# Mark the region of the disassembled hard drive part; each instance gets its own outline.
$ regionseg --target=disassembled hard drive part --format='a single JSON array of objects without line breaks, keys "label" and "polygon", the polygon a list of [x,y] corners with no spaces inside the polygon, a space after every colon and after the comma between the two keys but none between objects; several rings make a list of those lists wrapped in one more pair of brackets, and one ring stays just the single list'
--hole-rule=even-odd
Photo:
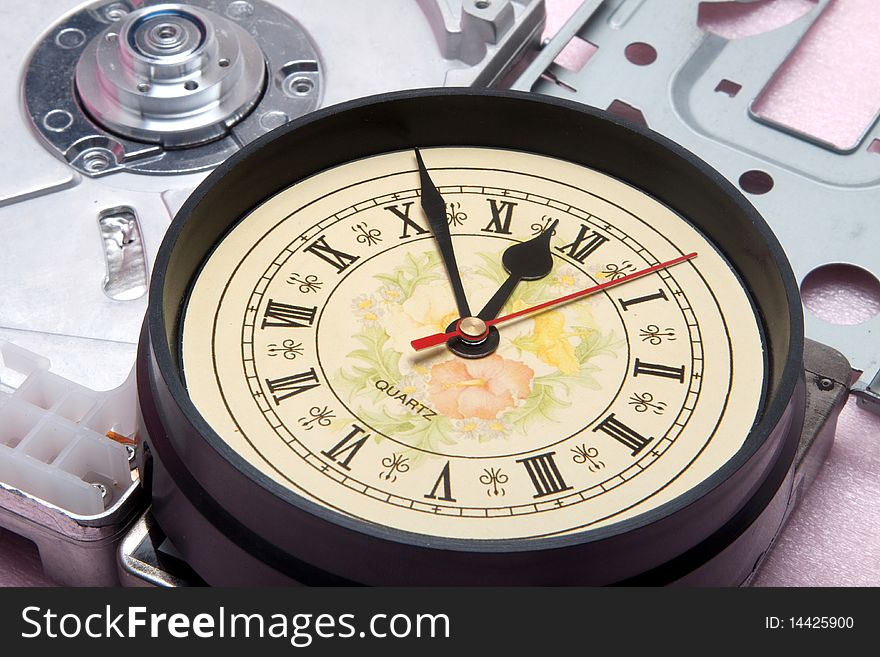
[{"label": "disassembled hard drive part", "polygon": [[[673,3],[656,0],[586,0],[516,82],[515,88],[558,96],[634,117],[702,157],[735,184],[739,184],[779,238],[799,281],[818,268],[829,263],[849,263],[880,275],[880,224],[872,219],[880,200],[877,154],[869,148],[880,136],[880,128],[875,121],[862,135],[855,148],[835,148],[781,122],[760,116],[754,105],[794,51],[831,5],[829,0],[818,0],[816,7],[792,23],[770,32],[733,40],[706,31],[697,23],[703,0],[689,0]],[[806,335],[841,351],[856,368],[864,373],[855,390],[865,391],[860,400],[870,399],[871,380],[880,368],[880,349],[877,344],[880,314],[858,325],[834,325],[806,312]],[[580,70],[569,70],[552,62],[574,36],[598,48]],[[654,51],[651,60],[634,58],[633,47],[640,44]],[[867,408],[880,409],[880,404],[864,403]]]},{"label": "disassembled hard drive part", "polygon": [[880,371],[879,369],[871,381],[867,383],[860,381],[853,388],[853,393],[857,398],[857,403],[862,407],[880,415]]},{"label": "disassembled hard drive part", "polygon": [[103,289],[106,296],[113,300],[124,301],[137,299],[146,294],[148,283],[147,269],[143,243],[138,220],[134,209],[126,206],[122,206],[101,211],[98,221],[103,242],[107,273],[104,280]]},{"label": "disassembled hard drive part", "polygon": [[[265,0],[193,0],[177,3],[126,0],[88,6],[66,17],[43,37],[27,65],[23,92],[30,121],[46,143],[81,173],[93,177],[124,170],[146,173],[184,173],[212,168],[258,136],[320,106],[368,94],[408,87],[451,85],[492,85],[521,57],[535,52],[544,17],[543,0],[496,0],[492,2],[421,0],[410,9],[388,1],[380,8],[351,5],[330,7],[292,1],[271,3]],[[348,31],[337,23],[322,26],[321,19],[351,20],[351,35],[370,30],[385,16],[396,21],[421,20],[437,42],[434,47],[412,40],[413,53],[400,53],[399,60],[409,64],[404,71],[394,71],[380,61],[380,53],[359,51],[356,37],[341,42],[335,34]],[[334,88],[326,89],[325,71],[329,66],[340,82]],[[359,69],[365,59],[374,63],[369,76]],[[312,31],[303,26],[308,20],[319,23]],[[312,40],[322,45],[322,58]]]},{"label": "disassembled hard drive part", "polygon": [[[232,23],[248,33],[238,44],[256,43],[262,51],[266,74],[259,103],[221,139],[168,149],[160,143],[135,140],[100,126],[76,92],[75,76],[78,64],[98,63],[85,55],[102,47],[122,58],[125,52],[119,42],[120,29],[140,16],[153,16],[162,4],[154,0],[101,2],[84,5],[76,0],[45,0],[39,12],[16,12],[16,30],[6,36],[1,51],[9,53],[9,75],[0,77],[0,99],[15,107],[23,97],[25,113],[8,112],[0,116],[7,154],[0,161],[0,292],[5,300],[0,312],[0,336],[47,356],[70,377],[89,387],[117,386],[130,369],[146,300],[137,293],[143,266],[147,271],[172,216],[209,169],[255,138],[316,107],[366,95],[413,87],[491,84],[508,71],[514,62],[535,52],[544,20],[544,0],[494,0],[489,7],[473,0],[384,0],[380,3],[346,0],[318,3],[307,0],[248,1],[240,0],[200,0],[176,5],[217,25]],[[149,94],[172,92],[174,99],[196,97],[204,87],[188,92],[180,83],[164,82],[150,87]],[[407,39],[377,41],[375,35],[392,23],[407,34]],[[138,216],[136,223],[107,218],[122,206]],[[127,223],[138,232],[123,244],[113,243]],[[198,141],[199,137],[175,135],[177,141]],[[99,40],[116,33],[115,44]]]},{"label": "disassembled hard drive part", "polygon": [[275,6],[261,0],[226,5],[224,15],[218,13],[221,4],[212,0],[195,0],[185,3],[164,3],[148,0],[142,3],[117,2],[85,8],[67,17],[44,37],[30,60],[24,84],[25,103],[32,123],[45,142],[82,173],[94,177],[126,169],[141,173],[181,173],[204,170],[217,165],[242,145],[291,118],[315,109],[321,101],[322,81],[317,51],[301,25]]},{"label": "disassembled hard drive part", "polygon": [[[181,4],[164,4],[137,10],[107,28],[85,47],[76,66],[76,93],[83,106],[96,122],[108,130],[135,140],[158,143],[165,147],[191,146],[221,137],[253,108],[260,98],[265,83],[266,67],[260,47],[253,36],[230,19]],[[301,89],[306,90],[306,83],[300,81]]]},{"label": "disassembled hard drive part", "polygon": [[111,585],[116,583],[115,546],[139,507],[141,491],[133,465],[135,421],[134,379],[115,390],[100,394],[49,372],[49,361],[0,339],[0,522],[1,526],[29,538],[37,545],[45,572],[60,583],[72,585]]},{"label": "disassembled hard drive part", "polygon": [[[46,408],[2,398],[0,404],[22,421],[3,427],[17,434],[40,433],[16,453],[8,444],[0,447],[43,477],[34,481],[0,473],[0,524],[37,542],[48,574],[64,584],[108,584],[115,581],[115,544],[132,514],[140,489],[134,486],[123,492],[102,479],[79,484],[56,462],[39,464],[21,450],[39,443],[59,426],[76,437],[88,471],[104,472],[103,452],[118,450],[102,433],[133,431],[133,388],[128,384],[104,394],[88,389],[117,386],[131,368],[144,309],[149,268],[169,221],[207,171],[262,134],[316,108],[361,96],[412,87],[492,84],[522,58],[536,52],[544,19],[544,0],[494,0],[489,4],[467,0],[384,0],[380,3],[347,0],[319,3],[308,0],[198,0],[171,4],[154,0],[105,0],[85,5],[79,0],[44,0],[37,11],[14,9],[15,29],[5,36],[0,51],[7,55],[6,75],[0,76],[0,100],[23,111],[0,114],[6,156],[0,158],[0,292],[0,337],[50,357],[69,380],[47,373],[48,360],[31,354],[35,379],[18,396],[46,385],[66,398],[45,397]],[[64,510],[51,490],[70,485],[99,512]],[[54,414],[94,396],[93,427]],[[408,39],[377,41],[376,35],[393,23]],[[14,11],[0,9],[0,18],[10,20]],[[110,444],[91,452],[96,439]]]}]

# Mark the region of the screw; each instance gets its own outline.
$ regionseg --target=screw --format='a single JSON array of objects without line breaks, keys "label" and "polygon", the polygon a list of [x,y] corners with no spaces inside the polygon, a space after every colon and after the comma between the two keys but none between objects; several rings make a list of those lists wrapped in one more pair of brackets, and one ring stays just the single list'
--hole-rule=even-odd
[{"label": "screw", "polygon": [[289,117],[286,113],[278,111],[272,111],[264,113],[260,118],[260,125],[266,130],[270,130],[285,124],[289,121]]},{"label": "screw", "polygon": [[128,7],[124,4],[120,2],[113,2],[103,8],[104,17],[109,21],[114,22],[119,20],[129,13]]},{"label": "screw", "polygon": [[314,83],[310,78],[301,76],[294,74],[290,74],[284,81],[283,86],[283,90],[287,96],[291,97],[304,96],[309,94],[314,88]]},{"label": "screw", "polygon": [[226,10],[226,16],[235,20],[243,20],[248,18],[254,14],[254,7],[251,3],[244,0],[237,0],[229,4]]},{"label": "screw", "polygon": [[828,377],[824,377],[817,380],[816,385],[820,390],[827,391],[831,390],[834,386],[834,381]]},{"label": "screw", "polygon": [[98,173],[105,170],[110,167],[111,161],[110,157],[104,150],[95,148],[87,151],[83,154],[83,167],[90,173]]},{"label": "screw", "polygon": [[95,482],[90,485],[100,491],[103,500],[106,502],[108,498],[110,493],[109,488],[105,484],[99,482]]}]

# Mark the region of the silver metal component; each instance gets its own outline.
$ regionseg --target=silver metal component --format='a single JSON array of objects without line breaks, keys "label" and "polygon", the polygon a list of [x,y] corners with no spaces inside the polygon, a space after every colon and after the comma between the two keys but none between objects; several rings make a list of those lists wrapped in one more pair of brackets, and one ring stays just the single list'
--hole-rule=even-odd
[{"label": "silver metal component", "polygon": [[133,587],[186,587],[200,584],[197,577],[183,560],[179,558],[153,517],[148,508],[136,522],[121,542],[117,554],[119,579],[124,586]]},{"label": "silver metal component", "polygon": [[[186,4],[233,21],[256,39],[269,62],[265,90],[259,104],[223,138],[193,147],[169,149],[125,138],[100,129],[77,104],[72,94],[75,65],[87,44],[75,50],[62,50],[53,41],[62,28],[76,27],[92,38],[121,23],[137,7],[146,8],[159,2],[102,2],[83,7],[77,0],[44,0],[40,12],[15,12],[16,27],[0,45],[9,62],[8,75],[0,75],[0,101],[15,107],[24,92],[27,114],[0,113],[0,127],[5,147],[0,166],[0,336],[51,358],[61,374],[97,389],[117,386],[131,369],[147,296],[125,301],[113,297],[128,284],[105,290],[104,280],[123,283],[141,261],[133,243],[120,253],[108,240],[95,216],[104,208],[128,207],[135,213],[147,273],[170,220],[209,169],[253,139],[314,108],[365,95],[409,87],[483,83],[497,78],[516,58],[537,45],[544,16],[543,0],[503,0],[514,11],[514,25],[486,47],[485,59],[473,66],[442,56],[448,35],[473,29],[480,23],[456,23],[465,0],[434,0],[453,10],[445,23],[435,22],[440,14],[410,0],[312,2],[308,0],[253,1],[201,0]],[[390,47],[375,35],[393,23],[408,35]],[[35,133],[57,156],[35,145]],[[113,271],[113,257],[123,266]],[[312,41],[321,45],[320,60]]]},{"label": "silver metal component", "polygon": [[100,212],[98,220],[99,228],[104,247],[104,254],[107,270],[103,285],[104,292],[109,298],[119,301],[127,301],[139,298],[146,294],[148,282],[147,270],[143,242],[136,214],[133,208],[126,206],[120,206]]},{"label": "silver metal component", "polygon": [[854,386],[852,392],[857,398],[857,404],[861,407],[874,413],[880,415],[880,370],[878,370],[872,379],[866,384],[861,381]]},{"label": "silver metal component", "polygon": [[71,586],[111,586],[119,583],[116,562],[118,543],[133,520],[134,515],[141,506],[141,489],[134,482],[123,495],[111,503],[102,514],[95,516],[77,516],[0,483],[0,526],[27,538],[36,544],[45,573],[59,583]]},{"label": "silver metal component", "polygon": [[[145,0],[141,2],[115,2],[93,5],[70,15],[43,37],[28,63],[24,83],[24,96],[29,119],[46,144],[78,171],[92,178],[125,171],[152,174],[179,174],[208,170],[254,139],[280,124],[278,117],[294,118],[318,107],[323,95],[321,67],[316,49],[302,26],[284,11],[263,0],[245,3],[250,9],[244,12],[242,4],[205,0],[173,3]],[[292,70],[298,72],[296,85],[282,85]]]},{"label": "silver metal component", "polygon": [[221,137],[253,108],[261,96],[265,82],[266,67],[260,47],[253,36],[233,21],[217,14],[181,4],[160,4],[139,9],[107,27],[86,46],[76,66],[76,86],[78,98],[93,119],[108,130],[136,140],[157,143],[165,147],[189,146]]},{"label": "silver metal component", "polygon": [[[778,237],[800,282],[816,268],[829,263],[854,263],[880,277],[880,223],[874,218],[880,202],[880,180],[876,155],[865,147],[880,136],[880,124],[874,123],[853,152],[836,152],[797,132],[759,121],[751,110],[752,103],[828,5],[829,0],[818,0],[816,7],[794,22],[767,33],[732,41],[704,31],[697,23],[700,0],[665,2],[658,0],[586,0],[520,77],[514,87],[586,103],[606,110],[617,100],[641,111],[648,126],[684,146],[712,165],[736,185],[744,173],[756,170],[771,175],[774,189],[762,194],[746,193]],[[857,386],[862,404],[871,404],[870,377],[880,369],[880,314],[858,325],[835,325],[806,311],[806,335],[839,350],[864,375]],[[599,47],[583,68],[576,72],[551,63],[574,35]],[[625,47],[634,42],[649,42],[660,55],[648,66],[631,65],[625,58]],[[740,87],[733,96],[718,87],[722,80],[734,81]]]},{"label": "silver metal component", "polygon": [[98,490],[101,494],[102,499],[105,501],[105,505],[111,494],[110,489],[106,485],[100,482],[95,482],[91,484],[91,485]]}]

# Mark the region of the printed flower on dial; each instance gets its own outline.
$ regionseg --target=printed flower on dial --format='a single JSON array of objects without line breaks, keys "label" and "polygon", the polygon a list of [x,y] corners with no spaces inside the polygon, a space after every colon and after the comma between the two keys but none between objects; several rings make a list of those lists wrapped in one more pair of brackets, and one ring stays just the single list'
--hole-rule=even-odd
[{"label": "printed flower on dial", "polygon": [[419,287],[418,293],[409,298],[401,304],[389,306],[390,319],[383,323],[391,339],[394,349],[401,353],[410,354],[412,350],[410,343],[414,336],[423,335],[445,331],[458,317],[448,283],[433,282]]},{"label": "printed flower on dial", "polygon": [[530,394],[534,373],[531,368],[519,362],[494,354],[486,358],[474,360],[455,359],[436,364],[431,368],[428,391],[432,403],[440,413],[455,419],[475,418],[486,419],[496,419],[499,414],[516,406],[518,402]]}]

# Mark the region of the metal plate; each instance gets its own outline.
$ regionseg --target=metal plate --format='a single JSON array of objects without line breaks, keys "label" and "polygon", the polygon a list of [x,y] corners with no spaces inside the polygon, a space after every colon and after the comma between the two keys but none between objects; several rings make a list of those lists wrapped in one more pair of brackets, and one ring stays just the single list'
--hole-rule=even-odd
[{"label": "metal plate", "polygon": [[[816,268],[829,263],[850,263],[880,275],[880,225],[873,217],[880,202],[880,170],[876,154],[868,151],[866,146],[880,136],[880,128],[874,123],[855,150],[834,150],[801,133],[759,120],[751,105],[797,45],[830,4],[828,0],[819,0],[814,8],[796,21],[770,32],[732,41],[704,31],[697,23],[701,0],[665,2],[658,0],[586,0],[516,83],[516,88],[577,100],[604,109],[619,101],[640,112],[648,126],[690,149],[736,184],[745,172],[759,170],[771,175],[774,187],[768,193],[748,195],[780,240],[800,282]],[[880,351],[877,344],[880,315],[858,325],[835,325],[805,312],[807,336],[841,351],[863,375],[858,387],[863,389],[880,367]],[[583,68],[576,72],[551,63],[574,35],[599,47]],[[627,62],[626,47],[634,43],[648,43],[656,50],[656,60],[646,66]],[[717,88],[722,80],[734,81],[741,88],[732,96]]]}]

